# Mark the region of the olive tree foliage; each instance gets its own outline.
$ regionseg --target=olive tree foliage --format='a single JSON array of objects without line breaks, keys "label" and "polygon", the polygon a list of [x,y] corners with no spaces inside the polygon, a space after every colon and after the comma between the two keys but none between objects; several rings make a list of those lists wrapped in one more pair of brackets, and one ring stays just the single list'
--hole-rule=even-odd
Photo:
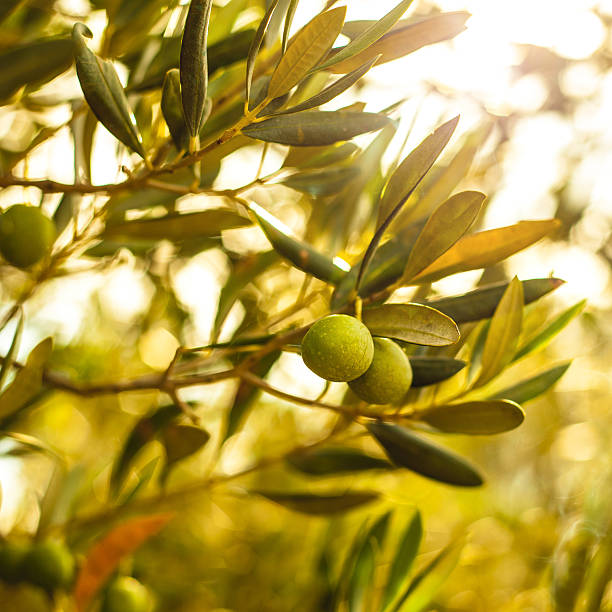
[{"label": "olive tree foliage", "polygon": [[[335,99],[378,66],[463,31],[468,14],[461,12],[408,16],[411,0],[404,0],[377,21],[346,21],[346,8],[331,0],[300,29],[292,28],[297,0],[260,2],[193,0],[186,7],[172,1],[94,0],[91,8],[105,14],[105,28],[94,46],[89,25],[53,9],[52,3],[4,2],[0,14],[9,42],[0,52],[0,98],[5,108],[27,112],[31,139],[19,150],[0,149],[1,188],[33,187],[41,198],[17,209],[7,206],[0,220],[3,296],[1,328],[16,330],[0,371],[0,427],[13,453],[46,453],[60,466],[42,496],[36,538],[65,540],[79,561],[73,575],[42,585],[55,599],[85,611],[109,591],[108,582],[138,548],[164,528],[179,505],[194,496],[240,484],[245,505],[261,499],[302,515],[340,515],[361,507],[386,509],[365,521],[343,562],[333,562],[317,609],[400,611],[423,609],[459,558],[461,541],[453,542],[417,573],[410,573],[422,536],[421,518],[415,513],[399,537],[385,541],[393,510],[376,478],[409,472],[454,487],[478,487],[485,481],[480,468],[432,439],[430,434],[492,435],[518,428],[524,418],[522,404],[543,393],[561,377],[570,363],[557,364],[508,386],[498,383],[502,372],[542,348],[583,308],[581,303],[539,326],[538,300],[562,284],[561,279],[543,277],[483,285],[463,295],[441,296],[431,284],[455,273],[489,268],[555,231],[557,220],[526,220],[511,226],[475,231],[486,195],[458,189],[484,137],[481,130],[453,140],[458,116],[441,123],[409,153],[381,163],[400,125],[402,99],[374,112],[359,102],[338,109]],[[211,342],[205,346],[180,345],[166,369],[102,380],[74,374],[51,337],[43,340],[21,361],[16,360],[26,319],[24,305],[40,288],[74,274],[80,264],[101,275],[129,251],[167,298],[156,303],[157,318],[171,317],[178,303],[155,258],[170,243],[174,262],[214,248],[224,253],[233,268],[218,300]],[[314,322],[330,314],[347,314],[361,321],[374,338],[385,338],[403,351],[412,369],[412,387],[394,404],[367,404],[338,382],[307,398],[272,383],[268,376],[285,353],[299,353],[301,340]],[[133,422],[112,461],[104,487],[105,502],[79,503],[92,495],[74,482],[91,467],[72,458],[70,468],[35,432],[36,406],[62,394],[92,398],[144,393],[155,392],[158,404]],[[330,416],[307,442],[286,441],[285,451],[263,456],[234,473],[220,466],[234,436],[249,426],[248,415],[270,396]],[[65,183],[27,173],[27,157],[61,128],[46,128],[39,115],[69,103],[75,182]],[[103,184],[92,182],[92,142],[101,129],[113,135],[123,163],[119,181]],[[269,209],[270,195],[290,192],[304,214],[305,232],[299,239]],[[294,303],[273,315],[263,306],[274,300],[261,281],[273,271],[294,285]],[[268,250],[237,252],[222,238],[230,229],[259,227],[269,242]],[[261,152],[260,168],[239,166],[240,186],[223,185],[221,169],[252,149]],[[46,211],[55,200],[54,237],[30,224],[10,220],[33,207]],[[45,85],[75,66],[80,92],[76,98],[45,94]],[[231,380],[225,410],[213,418],[207,415],[206,387]],[[209,467],[186,482],[171,481],[175,466],[203,452]],[[248,312],[227,341],[218,337],[233,306],[242,300]],[[367,484],[348,488],[335,477],[368,472]],[[302,480],[284,479],[251,480],[272,467]],[[135,460],[155,440],[158,457],[143,466]],[[273,151],[281,161],[275,170],[263,175],[265,157]],[[379,559],[389,560],[387,576],[373,580]],[[202,402],[185,399],[193,386],[203,390]],[[25,573],[4,574],[5,582],[19,582]],[[197,196],[188,209],[180,205],[183,196]],[[159,592],[160,609],[173,609]],[[312,489],[315,478],[332,483]],[[184,318],[176,334],[184,338]]]}]

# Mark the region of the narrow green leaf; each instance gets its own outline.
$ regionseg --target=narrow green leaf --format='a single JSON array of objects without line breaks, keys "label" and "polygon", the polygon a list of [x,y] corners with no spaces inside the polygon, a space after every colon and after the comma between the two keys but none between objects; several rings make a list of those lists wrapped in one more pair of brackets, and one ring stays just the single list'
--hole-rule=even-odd
[{"label": "narrow green leaf", "polygon": [[306,493],[290,493],[253,490],[251,492],[262,496],[293,511],[311,515],[327,515],[345,512],[371,502],[375,500],[379,497],[378,493],[370,491],[350,492],[325,495],[321,495]]},{"label": "narrow green leaf", "polygon": [[245,85],[246,97],[247,104],[250,102],[251,94],[251,89],[256,59],[267,29],[273,14],[278,4],[278,0],[272,0],[269,5],[263,18],[260,23],[250,46],[246,63],[246,81]]},{"label": "narrow green leaf", "polygon": [[[70,519],[73,514],[79,498],[85,487],[87,473],[85,468],[82,464],[78,464],[66,472],[57,463],[52,482],[48,487],[48,491],[45,495],[44,501],[41,505],[41,513],[36,532],[41,533],[50,527],[64,523]],[[49,490],[54,487],[53,493]]]},{"label": "narrow green leaf", "polygon": [[347,596],[349,612],[369,612],[368,603],[377,562],[377,558],[385,538],[391,513],[387,512],[374,522],[364,537],[360,547],[355,552],[353,569],[348,581],[348,589]]},{"label": "narrow green leaf", "polygon": [[0,393],[0,420],[14,415],[32,399],[38,395],[42,387],[43,370],[52,350],[53,343],[51,338],[46,338],[33,348],[29,355],[23,368],[18,371],[10,384]]},{"label": "narrow green leaf", "polygon": [[327,146],[315,147],[291,147],[283,163],[283,168],[291,167],[305,169],[325,168],[348,159],[352,157],[359,149],[353,142],[346,142],[345,143],[335,144]]},{"label": "narrow green leaf", "polygon": [[210,434],[204,429],[192,425],[170,424],[163,428],[161,439],[166,452],[166,463],[162,477],[162,481],[166,479],[170,471],[176,463],[194,454],[200,450],[206,445],[210,438]]},{"label": "narrow green leaf", "polygon": [[410,355],[409,358],[413,373],[412,387],[422,387],[440,382],[449,378],[461,370],[466,366],[466,362],[455,359],[439,357],[423,357]]},{"label": "narrow green leaf", "polygon": [[250,225],[250,221],[246,218],[229,209],[214,209],[198,212],[179,214],[172,213],[159,218],[147,219],[141,219],[108,225],[102,235],[106,238],[136,238],[142,240],[159,240],[182,241],[192,238],[203,238],[220,235],[223,230],[242,227]]},{"label": "narrow green leaf", "polygon": [[341,31],[346,13],[346,7],[341,7],[318,14],[295,35],[272,75],[268,90],[268,96],[273,99],[286,94],[306,76],[330,50]]},{"label": "narrow green leaf", "polygon": [[92,38],[92,32],[83,23],[75,23],[72,33],[77,73],[78,78],[86,100],[95,116],[117,139],[144,158],[146,157],[132,112],[129,106],[123,87],[111,62],[98,58],[85,44],[84,37]]},{"label": "narrow green leaf", "polygon": [[165,75],[162,88],[161,107],[162,114],[168,127],[175,146],[178,151],[185,150],[188,148],[188,131],[183,110],[180,87],[180,74],[178,69],[171,69]]},{"label": "narrow green leaf", "polygon": [[459,120],[457,116],[436,129],[417,146],[402,162],[393,173],[386,186],[379,207],[379,212],[376,231],[367,248],[360,266],[356,284],[358,290],[364,274],[386,230],[399,213],[406,201],[432,166],[450,139]]},{"label": "narrow green leaf", "polygon": [[243,133],[249,137],[264,141],[296,146],[317,146],[333,144],[337,142],[349,140],[357,135],[378,130],[391,122],[388,118],[379,114],[362,112],[342,111],[308,111],[285,116],[277,116],[243,127]]},{"label": "narrow green leaf", "polygon": [[340,191],[345,187],[347,183],[356,177],[360,172],[358,167],[351,165],[306,171],[292,174],[278,181],[284,185],[293,189],[304,192],[316,197],[331,195]]},{"label": "narrow green leaf", "polygon": [[373,335],[397,339],[416,344],[432,346],[445,346],[458,341],[459,337],[459,331],[454,321],[445,315],[432,308],[418,304],[408,303],[410,304],[385,304],[380,306],[364,309],[363,314],[363,321]]},{"label": "narrow green leaf", "polygon": [[181,414],[180,408],[173,404],[160,407],[148,415],[141,418],[137,422],[128,435],[120,453],[117,455],[112,468],[110,479],[110,487],[116,496],[132,462],[138,452],[147,444],[154,439],[167,426]]},{"label": "narrow green leaf", "polygon": [[318,93],[297,105],[276,112],[275,115],[289,114],[303,111],[318,107],[332,100],[348,89],[366,74],[377,61],[379,56],[375,56],[349,73],[338,79]]},{"label": "narrow green leaf", "polygon": [[346,272],[335,265],[331,259],[315,250],[309,245],[293,237],[281,230],[282,224],[267,211],[255,204],[251,204],[251,209],[260,226],[276,252],[288,260],[297,268],[323,281],[334,284],[340,283]]},{"label": "narrow green leaf", "polygon": [[386,611],[396,599],[401,591],[408,587],[409,574],[418,552],[423,535],[423,530],[420,512],[417,510],[412,517],[405,530],[396,551],[389,573],[383,595],[381,607],[383,611]]},{"label": "narrow green leaf", "polygon": [[522,285],[516,276],[510,283],[498,305],[491,321],[484,347],[482,357],[482,368],[476,384],[481,386],[498,375],[511,361],[515,353],[522,325],[524,299]]},{"label": "narrow green leaf", "polygon": [[572,363],[569,361],[549,369],[537,375],[522,381],[510,387],[504,389],[491,396],[491,399],[507,399],[520,404],[524,403],[544,393],[560,379]]},{"label": "narrow green leaf", "polygon": [[[235,395],[234,400],[227,414],[220,438],[224,442],[233,435],[238,432],[250,410],[261,393],[258,388],[243,380],[241,380]],[[281,355],[281,351],[274,351],[264,356],[254,367],[252,372],[261,378],[264,378]],[[248,339],[247,343],[253,342],[253,339]],[[234,345],[240,344],[238,341],[234,341]],[[233,343],[228,343],[224,346],[231,346]],[[270,340],[270,337],[266,337],[266,341]]]},{"label": "narrow green leaf", "polygon": [[502,261],[512,255],[533,244],[559,227],[561,223],[555,219],[536,221],[522,221],[514,225],[480,232],[469,235],[461,239],[445,253],[414,278],[412,282],[425,283],[430,283],[455,273],[486,267]]},{"label": "narrow green leaf", "polygon": [[117,502],[117,507],[122,507],[128,505],[131,501],[135,499],[140,491],[144,490],[154,476],[157,466],[160,461],[160,457],[158,455],[145,464],[136,474],[136,480],[134,484],[130,483],[126,485],[124,493],[120,497]]},{"label": "narrow green leaf", "polygon": [[[424,18],[415,22],[403,21],[396,23],[394,27],[383,36],[358,54],[332,66],[330,71],[341,73],[350,71],[361,62],[378,54],[382,55],[379,63],[385,63],[407,55],[425,46],[450,39],[465,30],[465,23],[471,14],[462,11],[439,14]],[[352,22],[346,23],[349,33],[357,34],[350,37],[355,39],[361,34],[356,32],[363,23],[366,27],[376,22]],[[343,33],[346,34],[347,28],[343,28]]]},{"label": "narrow green leaf", "polygon": [[525,356],[543,348],[563,329],[576,317],[584,310],[587,300],[585,299],[564,311],[538,333],[521,346],[514,357],[513,361],[520,359]]},{"label": "narrow green leaf", "polygon": [[454,404],[441,405],[428,408],[419,413],[418,418],[441,431],[449,433],[458,433],[472,435],[490,435],[509,431],[517,427],[523,422],[525,414],[519,404],[505,399],[500,400],[476,401]]},{"label": "narrow green leaf", "polygon": [[402,279],[405,284],[445,252],[463,236],[474,222],[480,211],[486,196],[480,192],[472,191],[466,191],[454,195],[439,206],[429,218],[417,239],[408,259]]},{"label": "narrow green leaf", "polygon": [[58,235],[65,229],[74,217],[79,208],[82,197],[81,195],[69,192],[63,193],[63,195],[54,213],[53,218],[57,234]]},{"label": "narrow green leaf", "polygon": [[19,309],[19,315],[12,342],[7,353],[4,357],[0,369],[0,389],[1,391],[11,371],[15,355],[19,348],[24,325],[24,317],[23,310]]},{"label": "narrow green leaf", "polygon": [[317,69],[326,69],[331,67],[358,54],[368,48],[386,33],[401,17],[406,11],[412,2],[412,0],[403,0],[378,21],[373,24],[339,51],[318,67]]},{"label": "narrow green leaf", "polygon": [[283,35],[281,45],[281,51],[283,55],[287,49],[287,47],[289,40],[289,35],[299,0],[290,0],[285,19],[283,30]]},{"label": "narrow green leaf", "polygon": [[421,475],[447,484],[470,487],[483,485],[483,478],[473,467],[462,458],[447,450],[417,436],[405,428],[397,425],[379,422],[374,422],[367,425],[368,429],[381,445],[392,462]]},{"label": "narrow green leaf", "polygon": [[185,119],[191,140],[197,139],[203,120],[208,84],[207,41],[210,16],[213,0],[191,0],[185,23],[181,46],[180,59],[180,77],[182,105]]},{"label": "narrow green leaf", "polygon": [[458,563],[462,552],[463,541],[452,543],[441,551],[414,579],[397,605],[393,608],[393,612],[422,612],[431,602],[440,588]]},{"label": "narrow green leaf", "polygon": [[72,62],[72,44],[69,38],[44,38],[19,45],[11,45],[0,53],[0,104],[8,103],[15,94],[23,87],[33,87],[41,85],[51,80],[69,68]]},{"label": "narrow green leaf", "polygon": [[394,466],[385,460],[365,453],[357,449],[344,447],[331,447],[327,448],[314,449],[305,453],[303,452],[291,455],[286,459],[290,466],[303,473],[314,476],[324,476],[371,470],[385,470],[394,469]]},{"label": "narrow green leaf", "polygon": [[[451,317],[456,323],[462,323],[476,321],[493,316],[495,310],[508,286],[509,282],[502,282],[481,287],[461,295],[429,300],[424,303]],[[564,281],[560,279],[549,277],[550,278],[532,279],[522,281],[525,304],[531,303],[562,285]]]}]

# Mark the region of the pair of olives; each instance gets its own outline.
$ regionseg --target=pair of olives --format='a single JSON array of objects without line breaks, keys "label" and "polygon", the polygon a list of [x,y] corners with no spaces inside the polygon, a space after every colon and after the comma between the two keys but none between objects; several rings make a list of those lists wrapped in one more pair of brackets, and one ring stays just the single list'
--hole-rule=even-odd
[{"label": "pair of olives", "polygon": [[373,338],[366,326],[356,318],[348,315],[329,315],[316,322],[304,336],[301,347],[303,360],[307,367],[326,380],[338,382],[348,382],[350,388],[357,396],[371,404],[389,404],[401,401],[409,389],[412,382],[412,371],[408,357],[396,343],[387,338]]},{"label": "pair of olives", "polygon": [[75,569],[74,557],[64,544],[55,540],[44,540],[33,544],[19,541],[6,541],[0,544],[0,579],[10,583],[25,581],[38,586],[49,592],[68,588],[74,579]]},{"label": "pair of olives", "polygon": [[56,230],[53,221],[43,214],[39,208],[22,204],[16,204],[5,210],[0,216],[0,252],[7,262],[19,268],[27,268],[37,263],[49,253],[56,237]]}]

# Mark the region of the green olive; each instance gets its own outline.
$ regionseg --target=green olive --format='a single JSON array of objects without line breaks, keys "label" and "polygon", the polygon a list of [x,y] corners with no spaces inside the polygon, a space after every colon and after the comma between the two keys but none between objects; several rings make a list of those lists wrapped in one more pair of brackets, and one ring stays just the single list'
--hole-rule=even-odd
[{"label": "green olive", "polygon": [[15,583],[22,579],[23,575],[24,560],[29,550],[29,546],[25,542],[5,541],[0,546],[0,578],[6,582],[11,583]]},{"label": "green olive", "polygon": [[53,221],[43,214],[39,208],[22,204],[16,204],[7,209],[0,217],[0,252],[7,262],[19,268],[26,268],[36,263],[49,253],[56,237],[56,231]]},{"label": "green olive", "polygon": [[71,553],[63,543],[52,540],[46,540],[33,545],[24,560],[24,577],[31,583],[39,586],[50,592],[69,587],[74,577],[75,565],[74,559]]},{"label": "green olive", "polygon": [[122,576],[114,579],[106,589],[102,606],[101,612],[146,612],[150,606],[150,599],[148,590],[144,585],[134,578],[127,576]]},{"label": "green olive", "polygon": [[314,323],[304,337],[302,343],[302,358],[307,367],[323,378],[330,381],[349,381],[355,379],[366,371],[372,360],[374,348],[372,337],[366,326],[356,318],[346,315],[330,315]]},{"label": "green olive", "polygon": [[388,338],[374,338],[374,355],[371,365],[363,375],[349,383],[349,387],[357,396],[371,404],[386,404],[398,402],[405,396],[412,382],[412,371],[409,359],[397,344]]}]

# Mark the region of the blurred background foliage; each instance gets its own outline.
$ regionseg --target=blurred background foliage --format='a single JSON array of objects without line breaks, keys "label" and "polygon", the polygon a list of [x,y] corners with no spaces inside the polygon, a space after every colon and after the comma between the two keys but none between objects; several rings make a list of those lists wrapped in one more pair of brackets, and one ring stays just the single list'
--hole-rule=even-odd
[{"label": "blurred background foliage", "polygon": [[[472,458],[488,474],[485,488],[456,490],[413,474],[343,475],[319,481],[276,464],[251,476],[249,489],[294,488],[323,491],[329,482],[346,491],[354,487],[384,491],[384,501],[333,519],[295,514],[262,498],[245,500],[243,484],[171,503],[178,515],[160,534],[142,546],[125,569],[153,588],[161,611],[329,610],[341,565],[363,530],[392,506],[384,550],[373,573],[375,585],[391,560],[393,548],[418,507],[425,532],[416,567],[425,567],[449,541],[465,540],[456,566],[426,609],[445,611],[569,610],[583,568],[590,567],[580,593],[601,591],[601,606],[579,599],[577,610],[612,610],[610,516],[610,383],[611,337],[612,95],[612,4],[605,0],[514,2],[471,0],[414,1],[411,18],[442,11],[470,11],[465,33],[374,69],[359,84],[333,103],[338,107],[364,100],[375,112],[404,97],[401,128],[382,164],[389,165],[406,135],[407,151],[443,119],[461,113],[461,122],[444,163],[463,153],[462,167],[471,169],[459,187],[482,190],[490,196],[480,222],[483,230],[529,218],[558,217],[564,223],[558,234],[499,265],[434,282],[433,291],[446,295],[466,291],[486,282],[553,274],[568,283],[541,302],[533,327],[581,299],[588,299],[588,309],[543,351],[507,371],[500,388],[571,358],[573,364],[556,388],[526,405],[526,422],[517,430],[492,438],[446,436],[444,442]],[[166,245],[151,251],[147,243],[118,250],[112,236],[90,254],[113,257],[76,263],[71,276],[50,281],[28,302],[20,358],[48,334],[56,338],[52,365],[81,381],[113,380],[165,369],[178,345],[193,346],[230,338],[238,328],[264,332],[306,321],[325,309],[315,293],[308,313],[287,314],[302,291],[304,275],[269,255],[265,265],[253,254],[270,248],[260,229],[249,227],[223,231],[222,243]],[[79,515],[99,510],[105,502],[112,463],[135,424],[159,403],[159,391],[85,398],[59,393],[38,398],[15,428],[26,437],[1,441],[0,477],[3,493],[0,520],[2,532],[31,533],[37,526],[57,470],[69,474]],[[0,9],[0,54],[42,35],[67,34],[75,20],[87,22],[104,55],[113,58],[128,91],[139,92],[135,109],[145,145],[155,141],[160,126],[157,94],[180,26],[181,10],[167,11],[169,1],[5,0]],[[70,52],[65,65],[59,48],[58,77],[30,92],[18,78],[0,85],[0,96],[13,102],[0,109],[0,175],[12,170],[65,182],[89,178],[98,183],[118,181],[125,154],[101,127],[94,132],[87,112],[65,125],[77,103],[57,103],[81,98]],[[327,412],[290,404],[266,395],[259,399],[248,416],[248,426],[228,440],[220,465],[228,473],[307,441],[332,419]],[[316,247],[351,261],[367,244],[358,238],[369,206],[359,205],[347,216],[313,210],[308,189],[295,191],[290,183],[258,194],[268,209]],[[249,40],[265,9],[259,2],[232,0],[215,6],[209,43],[214,46],[234,31],[232,51]],[[234,381],[186,390],[184,398],[200,406],[204,427],[216,434],[236,390]],[[263,146],[254,141],[216,166],[209,182],[233,187],[254,179]],[[311,396],[320,381],[305,371],[296,355],[285,354],[273,367],[269,380],[278,387]],[[142,492],[156,493],[157,485],[142,474],[161,470],[159,439],[152,440],[134,458],[122,496],[142,478]],[[210,468],[216,443],[178,464],[168,476],[169,486],[187,483]],[[41,594],[24,585],[0,588],[3,610],[47,609]],[[67,162],[65,152],[79,130],[92,130],[92,165]],[[348,1],[350,20],[380,18],[395,2]],[[8,306],[23,284],[21,273],[4,267],[1,301]],[[16,186],[0,191],[1,206],[40,198],[38,190]],[[224,68],[212,73],[210,95],[222,98],[233,72],[243,66]],[[221,290],[238,295],[224,322],[214,322]],[[281,156],[272,146],[264,161],[261,176],[277,168]],[[76,548],[98,533],[95,526],[67,537]],[[311,1],[298,5],[294,28],[303,24],[312,13]],[[43,197],[42,208],[53,215],[63,196],[53,193]],[[2,354],[6,354],[15,330],[12,323],[1,334]],[[245,287],[226,286],[227,279],[243,273]],[[73,508],[65,507],[49,521],[61,523]],[[352,235],[355,252],[338,251]],[[251,267],[268,267],[254,279]],[[114,27],[103,36],[109,13]],[[146,46],[147,64],[136,63]],[[165,34],[161,46],[148,40]],[[189,196],[182,199],[182,210],[189,210]]]}]

